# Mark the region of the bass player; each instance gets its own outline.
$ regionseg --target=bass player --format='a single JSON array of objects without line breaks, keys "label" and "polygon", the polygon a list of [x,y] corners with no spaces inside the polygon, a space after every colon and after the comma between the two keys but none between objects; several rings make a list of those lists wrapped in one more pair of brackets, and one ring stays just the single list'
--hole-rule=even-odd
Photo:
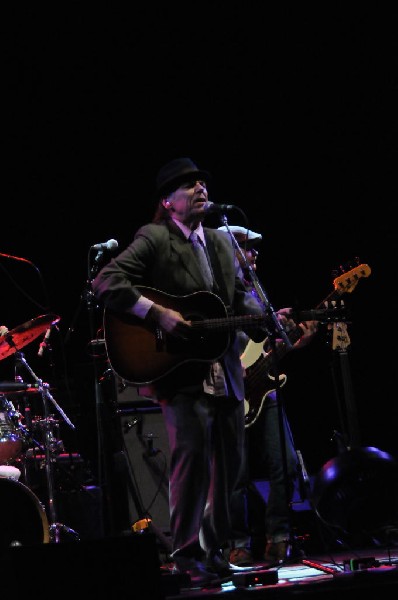
[{"label": "bass player", "polygon": [[[281,437],[279,433],[279,414],[274,382],[268,376],[255,378],[255,382],[250,384],[248,365],[260,355],[270,352],[267,338],[260,344],[255,344],[242,333],[241,338],[241,361],[246,370],[246,448],[248,452],[250,443],[255,446],[259,462],[264,470],[264,478],[269,482],[269,492],[265,509],[265,548],[259,551],[251,536],[256,520],[250,510],[251,500],[250,464],[246,464],[241,476],[241,484],[234,492],[232,502],[232,516],[234,531],[229,558],[231,563],[241,566],[249,566],[260,560],[264,566],[271,567],[297,557],[298,550],[292,542],[293,538],[290,528],[290,520],[289,508],[299,471],[299,463],[290,426],[282,402],[283,427],[286,451],[286,475],[283,464]],[[248,266],[255,271],[262,235],[240,226],[228,225],[238,243],[246,260],[237,251],[237,256],[241,264],[246,287],[260,301],[250,277]],[[296,349],[306,346],[317,331],[318,325],[317,321],[307,321],[299,324],[301,330],[299,338],[291,348]],[[287,377],[281,373],[279,378],[282,387]],[[256,402],[251,407],[251,396],[256,396]],[[227,227],[223,226],[218,229],[226,231]],[[289,309],[281,309],[280,313]],[[284,343],[277,340],[277,344]]]}]

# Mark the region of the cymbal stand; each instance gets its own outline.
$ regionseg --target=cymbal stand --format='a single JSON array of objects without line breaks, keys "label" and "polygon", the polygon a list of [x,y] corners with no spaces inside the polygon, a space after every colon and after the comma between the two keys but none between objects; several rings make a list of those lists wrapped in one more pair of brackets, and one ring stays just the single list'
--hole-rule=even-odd
[{"label": "cymbal stand", "polygon": [[42,396],[45,428],[45,435],[44,440],[46,481],[48,494],[48,507],[50,519],[49,533],[51,542],[58,543],[61,541],[61,531],[67,534],[79,541],[79,535],[77,532],[63,524],[58,522],[54,491],[53,456],[52,457],[53,438],[51,428],[51,421],[48,401],[50,400],[66,422],[72,429],[76,429],[74,425],[54,399],[49,390],[49,385],[38,378],[25,359],[24,355],[20,352],[16,352],[17,362],[25,367],[38,385],[38,389]]}]

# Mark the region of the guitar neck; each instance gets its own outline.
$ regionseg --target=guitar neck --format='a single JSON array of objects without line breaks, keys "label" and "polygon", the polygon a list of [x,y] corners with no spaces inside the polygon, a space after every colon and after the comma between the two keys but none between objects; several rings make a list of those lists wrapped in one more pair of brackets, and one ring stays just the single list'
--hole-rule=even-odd
[{"label": "guitar neck", "polygon": [[[220,331],[241,329],[249,329],[250,327],[261,326],[265,324],[267,318],[263,315],[248,315],[214,319],[206,319],[198,321],[192,321],[191,324],[194,329],[220,330]],[[340,291],[335,289],[312,311],[305,311],[298,313],[297,317],[302,321],[307,320],[320,320],[321,317],[316,314],[317,312],[328,311],[323,308],[327,303],[341,295]],[[273,350],[272,348],[264,355],[262,355],[261,360],[255,369],[261,370],[262,375],[266,375],[272,364],[273,356]],[[303,329],[298,325],[286,333],[292,346],[303,336]],[[282,358],[286,353],[288,349],[286,343],[279,339],[275,346],[277,358]]]},{"label": "guitar neck", "polygon": [[264,315],[246,315],[244,316],[221,318],[204,319],[199,321],[191,321],[192,328],[197,329],[215,330],[224,331],[231,331],[242,328],[246,329],[264,326],[265,320]]},{"label": "guitar neck", "polygon": [[[273,350],[272,348],[264,355],[262,355],[260,359],[253,365],[246,370],[249,372],[249,380],[252,373],[256,379],[267,375],[272,366],[272,362],[274,359]],[[298,324],[294,329],[290,330],[287,334],[289,341],[293,345],[303,336],[303,330]],[[280,359],[287,353],[288,349],[286,345],[283,341],[278,341],[275,346],[277,359]],[[317,305],[316,309],[321,309],[324,305],[340,296],[341,292],[338,290],[333,290],[322,302]],[[252,371],[256,374],[250,372]]]},{"label": "guitar neck", "polygon": [[[191,325],[193,329],[209,330],[230,331],[238,329],[247,329],[264,326],[267,322],[267,316],[263,314],[259,315],[251,315],[205,319],[198,321],[191,321]],[[322,321],[326,319],[331,319],[336,320],[337,317],[342,318],[338,314],[336,309],[331,309],[323,308],[321,303],[317,308],[309,311],[301,311],[291,317],[296,321],[310,321],[308,320]],[[303,333],[300,327],[286,334],[291,343],[295,343]],[[333,292],[324,302],[331,299]]]}]

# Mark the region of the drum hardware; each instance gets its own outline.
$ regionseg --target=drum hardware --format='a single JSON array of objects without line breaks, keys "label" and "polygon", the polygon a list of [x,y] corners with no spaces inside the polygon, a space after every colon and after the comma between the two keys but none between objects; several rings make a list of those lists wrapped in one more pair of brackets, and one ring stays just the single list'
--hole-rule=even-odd
[{"label": "drum hardware", "polygon": [[[21,454],[23,449],[23,445],[29,438],[29,432],[23,427],[19,421],[20,415],[15,409],[11,401],[6,398],[1,392],[39,391],[39,380],[34,383],[24,383],[21,376],[17,376],[13,382],[0,382],[0,464],[7,464],[17,459]],[[60,317],[54,314],[45,314],[24,323],[9,331],[0,336],[0,360],[6,358],[15,352],[18,361],[18,351],[59,322]]]},{"label": "drum hardware", "polygon": [[[46,443],[49,447],[51,462],[55,462],[57,458],[65,449],[63,441],[56,435],[54,435],[54,429],[59,430],[59,422],[51,414],[46,420],[39,417],[32,419],[30,429],[30,437],[31,447],[26,450],[25,455],[25,459],[36,459],[40,461],[45,468],[46,456]],[[39,440],[31,434],[39,435]]]},{"label": "drum hardware", "polygon": [[21,415],[15,408],[12,402],[0,393],[0,465],[8,465],[15,462],[20,456],[29,439],[29,433],[24,429],[19,420]]},{"label": "drum hardware", "polygon": [[12,392],[16,393],[25,392],[32,392],[32,391],[36,392],[39,388],[38,384],[33,384],[25,383],[21,380],[22,381],[18,381],[6,382],[0,382],[0,392]]},{"label": "drum hardware", "polygon": [[[49,415],[47,419],[38,418],[36,417],[32,419],[31,428],[33,432],[37,431],[42,434],[42,438],[47,440],[50,448],[50,452],[53,457],[55,457],[65,450],[63,442],[59,437],[59,420],[55,419],[53,415]],[[54,433],[55,430],[58,433]],[[43,447],[41,445],[40,449]]]},{"label": "drum hardware", "polygon": [[[61,539],[61,533],[65,533],[72,536],[74,539],[79,540],[79,536],[77,532],[63,524],[58,522],[54,491],[54,477],[53,470],[54,454],[58,445],[58,441],[54,438],[52,428],[55,421],[49,411],[49,400],[54,406],[67,424],[73,429],[76,428],[50,393],[48,384],[39,379],[27,362],[22,352],[15,350],[16,360],[16,364],[19,368],[24,367],[34,380],[38,387],[38,392],[41,394],[43,406],[43,419],[40,420],[40,427],[44,435],[44,443],[42,444],[37,440],[20,424],[19,426],[41,451],[45,458],[44,464],[48,496],[48,508],[50,519],[49,534],[50,542],[60,543]],[[16,379],[19,383],[23,383],[22,376],[16,369]],[[1,356],[1,339],[0,341],[0,358]]]},{"label": "drum hardware", "polygon": [[[65,450],[64,443],[54,432],[54,428],[59,429],[59,421],[54,419],[51,414],[48,419],[34,418],[31,422],[31,444],[24,454],[24,460],[23,464],[24,472],[24,482],[34,491],[37,474],[46,470],[47,460],[46,445],[49,445],[49,453],[51,462],[55,470],[58,466],[58,458]],[[52,469],[52,476],[56,479],[54,471]]]}]

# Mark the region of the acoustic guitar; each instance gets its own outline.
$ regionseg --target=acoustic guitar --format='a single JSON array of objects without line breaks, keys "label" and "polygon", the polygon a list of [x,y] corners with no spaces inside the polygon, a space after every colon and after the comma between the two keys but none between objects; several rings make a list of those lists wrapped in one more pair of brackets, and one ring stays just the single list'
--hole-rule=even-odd
[{"label": "acoustic guitar", "polygon": [[[220,298],[212,292],[202,291],[184,296],[174,296],[149,287],[137,286],[145,296],[157,303],[180,312],[186,320],[192,321],[188,339],[178,338],[167,333],[154,324],[134,316],[118,313],[105,308],[103,320],[105,345],[108,359],[113,370],[120,378],[135,386],[142,386],[154,383],[192,362],[210,363],[221,358],[229,346],[231,331],[264,325],[267,319],[266,314],[238,316],[229,316],[226,307]],[[323,318],[326,312],[322,310],[319,314],[306,318]]]},{"label": "acoustic guitar", "polygon": [[117,313],[105,308],[103,317],[105,345],[110,365],[117,375],[132,385],[140,386],[154,383],[180,368],[185,368],[189,362],[212,362],[222,357],[229,345],[231,331],[241,328],[258,327],[265,323],[265,315],[228,316],[226,307],[220,298],[212,292],[202,291],[184,296],[171,295],[150,287],[136,286],[144,296],[165,307],[174,309],[182,314],[185,319],[191,321],[191,331],[188,339],[183,339],[170,335],[154,324],[134,316]]},{"label": "acoustic guitar", "polygon": [[[107,355],[111,368],[121,379],[137,387],[152,384],[173,373],[177,374],[178,369],[187,368],[188,364],[197,362],[210,363],[221,358],[229,346],[231,332],[238,329],[246,330],[255,327],[266,326],[267,316],[263,314],[257,315],[229,316],[226,307],[220,298],[212,292],[202,291],[184,296],[172,295],[150,287],[136,286],[142,294],[156,303],[179,312],[192,323],[188,339],[178,338],[167,333],[153,323],[148,322],[132,315],[128,315],[105,308],[103,318],[104,338]],[[302,320],[320,320],[325,319],[330,323],[334,314],[334,320],[342,320],[342,315],[335,310],[321,309],[312,311],[303,311],[297,316]]]}]

